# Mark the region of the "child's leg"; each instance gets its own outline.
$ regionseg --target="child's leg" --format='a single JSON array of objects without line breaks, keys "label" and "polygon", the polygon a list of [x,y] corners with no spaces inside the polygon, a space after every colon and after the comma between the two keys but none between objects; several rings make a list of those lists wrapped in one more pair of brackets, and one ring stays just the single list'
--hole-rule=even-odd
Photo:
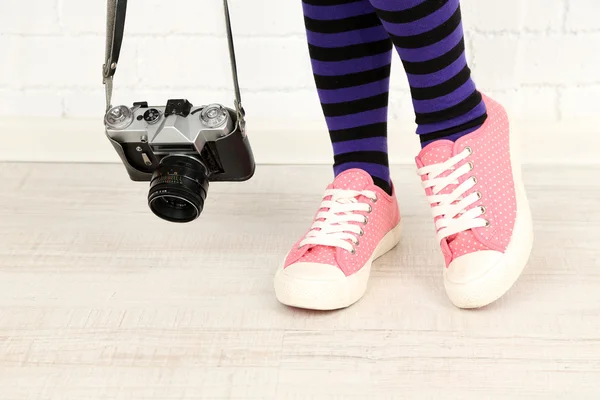
[{"label": "child's leg", "polygon": [[466,60],[459,0],[370,0],[397,48],[406,70],[411,89],[419,134],[424,147],[415,160],[432,210],[439,243],[445,259],[444,282],[448,296],[457,307],[474,308],[485,306],[503,296],[519,277],[529,258],[533,240],[532,219],[517,157],[518,153],[505,109],[492,99],[479,93],[471,79]]},{"label": "child's leg", "polygon": [[487,117],[485,104],[472,79],[466,59],[459,0],[370,0],[391,37],[403,63],[409,82],[419,135],[423,146],[432,141],[442,138],[455,140],[477,129],[483,124]]},{"label": "child's leg", "polygon": [[335,159],[334,170],[336,176],[347,169],[358,168],[369,173],[377,186],[391,194],[387,149],[387,120],[389,83],[392,43],[368,0],[302,0],[310,55],[315,81],[333,146]]},{"label": "child's leg", "polygon": [[392,43],[368,0],[303,0],[303,5],[311,60],[316,84],[333,145],[335,157],[334,171],[336,176],[323,195],[321,203],[310,228],[292,247],[274,277],[275,294],[281,303],[296,307],[323,310],[344,308],[358,301],[367,290],[372,262],[393,248],[400,240],[400,214],[396,197],[390,182],[387,152],[387,110]]}]

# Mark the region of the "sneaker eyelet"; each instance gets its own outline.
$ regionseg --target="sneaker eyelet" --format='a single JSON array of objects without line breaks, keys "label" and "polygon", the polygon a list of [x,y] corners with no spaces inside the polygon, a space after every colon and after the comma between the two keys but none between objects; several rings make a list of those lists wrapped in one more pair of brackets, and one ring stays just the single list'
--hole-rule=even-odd
[{"label": "sneaker eyelet", "polygon": [[473,162],[469,162],[468,164],[471,171],[472,170],[474,169],[474,165]]},{"label": "sneaker eyelet", "polygon": [[481,211],[481,215],[485,214],[486,212],[487,211],[485,206],[481,206],[479,207]]},{"label": "sneaker eyelet", "polygon": [[368,218],[369,217],[365,216],[364,217],[363,225],[366,225],[368,222]]},{"label": "sneaker eyelet", "polygon": [[362,228],[359,233],[359,236],[363,237],[362,236],[364,235],[364,231]]},{"label": "sneaker eyelet", "polygon": [[356,249],[355,248],[351,248],[353,249],[349,252],[353,255],[357,254],[356,253]]},{"label": "sneaker eyelet", "polygon": [[354,245],[358,247],[360,244],[360,242],[357,238],[356,241],[355,240]]},{"label": "sneaker eyelet", "polygon": [[372,211],[372,207],[373,206],[369,205],[368,213],[371,213]]},{"label": "sneaker eyelet", "polygon": [[484,220],[485,222],[485,227],[490,227],[491,224],[490,223],[488,220]]},{"label": "sneaker eyelet", "polygon": [[374,197],[372,200],[373,203],[376,203],[378,201],[378,197],[376,193]]},{"label": "sneaker eyelet", "polygon": [[482,194],[478,191],[477,190],[476,194],[479,200],[480,199],[482,198]]},{"label": "sneaker eyelet", "polygon": [[473,153],[473,151],[471,147],[467,146],[466,148],[465,146],[465,149],[469,154],[470,155],[474,154]]},{"label": "sneaker eyelet", "polygon": [[478,182],[477,178],[475,176],[471,176],[472,181],[473,179],[474,184],[477,184]]}]

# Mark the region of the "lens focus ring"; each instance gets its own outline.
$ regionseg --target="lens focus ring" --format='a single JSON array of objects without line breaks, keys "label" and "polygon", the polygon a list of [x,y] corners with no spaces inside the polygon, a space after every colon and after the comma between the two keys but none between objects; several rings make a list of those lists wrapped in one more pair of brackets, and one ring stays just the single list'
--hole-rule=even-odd
[{"label": "lens focus ring", "polygon": [[163,158],[152,176],[148,198],[148,203],[153,213],[162,219],[172,222],[184,223],[193,221],[201,214],[207,194],[209,183],[206,167],[197,159],[187,156],[174,155]]}]

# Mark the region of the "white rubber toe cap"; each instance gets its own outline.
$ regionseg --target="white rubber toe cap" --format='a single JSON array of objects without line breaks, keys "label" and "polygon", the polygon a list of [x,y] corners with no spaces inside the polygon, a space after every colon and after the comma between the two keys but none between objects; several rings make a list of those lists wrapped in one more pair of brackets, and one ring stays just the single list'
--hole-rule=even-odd
[{"label": "white rubber toe cap", "polygon": [[357,301],[365,293],[370,267],[370,263],[355,274],[348,277],[336,266],[325,264],[300,262],[284,268],[280,268],[275,275],[274,285],[276,296],[281,303],[296,307],[317,310],[332,310],[346,307]]},{"label": "white rubber toe cap", "polygon": [[445,277],[444,281],[447,294],[455,306],[462,308],[477,308],[487,305],[496,300],[506,292],[514,282],[523,266],[507,264],[506,254],[495,251],[479,251],[459,257],[453,261],[445,271]]},{"label": "white rubber toe cap", "polygon": [[471,253],[461,256],[451,262],[446,271],[446,280],[452,283],[459,284],[465,284],[478,279],[484,276],[500,262],[504,254],[498,251],[486,250]]},{"label": "white rubber toe cap", "polygon": [[304,279],[314,281],[330,281],[345,280],[346,277],[342,271],[336,266],[326,264],[303,262],[298,262],[300,263],[293,264],[282,270],[281,273],[292,279]]}]

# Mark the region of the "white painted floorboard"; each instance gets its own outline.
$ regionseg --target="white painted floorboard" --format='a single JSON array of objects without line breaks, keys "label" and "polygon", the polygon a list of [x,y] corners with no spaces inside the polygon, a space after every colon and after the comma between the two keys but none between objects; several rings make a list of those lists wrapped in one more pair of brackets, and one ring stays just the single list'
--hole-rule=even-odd
[{"label": "white painted floorboard", "polygon": [[456,310],[444,296],[442,266],[427,205],[412,167],[393,168],[404,220],[401,245],[375,263],[367,297],[348,310],[320,313],[288,309],[274,300],[272,275],[291,244],[306,230],[330,175],[329,167],[260,167],[251,182],[212,185],[202,219],[186,225],[168,224],[154,217],[146,207],[147,184],[130,182],[120,165],[0,164],[0,396],[1,400],[201,399],[600,399],[600,168],[525,168],[525,176],[535,220],[536,241],[530,264],[512,291],[492,306],[476,311]]}]

